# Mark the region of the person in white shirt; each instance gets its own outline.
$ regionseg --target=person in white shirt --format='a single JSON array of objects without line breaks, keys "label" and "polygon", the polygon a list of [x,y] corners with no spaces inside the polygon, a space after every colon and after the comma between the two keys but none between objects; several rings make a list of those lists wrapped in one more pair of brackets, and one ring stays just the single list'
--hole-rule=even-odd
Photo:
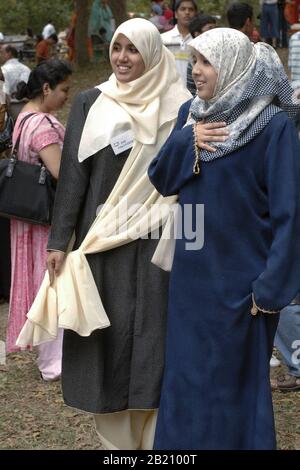
[{"label": "person in white shirt", "polygon": [[6,45],[1,50],[4,63],[1,68],[2,75],[4,80],[3,90],[6,96],[6,100],[8,112],[15,122],[18,115],[25,103],[24,101],[18,101],[14,96],[17,90],[17,86],[19,82],[23,81],[27,83],[29,76],[31,71],[30,68],[18,61],[18,52],[16,48],[10,45]]},{"label": "person in white shirt", "polygon": [[56,32],[55,28],[52,23],[52,20],[49,20],[48,25],[47,23],[43,29],[42,33],[43,39],[45,39],[49,38],[52,34],[56,34]]},{"label": "person in white shirt", "polygon": [[185,86],[186,86],[187,76],[187,69],[189,61],[190,53],[188,45],[193,39],[188,28],[190,22],[197,13],[197,3],[193,0],[177,0],[175,4],[175,17],[177,20],[177,25],[172,29],[162,34],[161,37],[164,45],[174,54],[176,62],[176,68],[180,75]]}]

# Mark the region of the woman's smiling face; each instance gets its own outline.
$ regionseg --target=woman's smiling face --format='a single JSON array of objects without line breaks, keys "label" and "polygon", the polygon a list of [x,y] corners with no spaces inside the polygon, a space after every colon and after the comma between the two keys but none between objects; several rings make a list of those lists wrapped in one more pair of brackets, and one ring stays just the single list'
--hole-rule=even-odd
[{"label": "woman's smiling face", "polygon": [[145,65],[142,56],[133,44],[127,37],[122,34],[119,34],[116,39],[113,45],[111,55],[111,65],[114,73],[118,81],[122,83],[127,83],[137,79],[142,76],[145,71]]},{"label": "woman's smiling face", "polygon": [[218,76],[216,71],[210,63],[202,54],[195,50],[194,49],[192,56],[192,60],[193,66],[192,75],[196,85],[198,97],[206,101],[210,100],[214,95]]}]

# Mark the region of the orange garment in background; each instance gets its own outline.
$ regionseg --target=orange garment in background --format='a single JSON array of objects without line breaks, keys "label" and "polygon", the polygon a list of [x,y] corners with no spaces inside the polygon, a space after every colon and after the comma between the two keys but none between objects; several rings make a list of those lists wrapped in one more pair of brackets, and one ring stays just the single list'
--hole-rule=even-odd
[{"label": "orange garment in background", "polygon": [[69,48],[68,55],[69,60],[72,61],[75,59],[75,31],[77,20],[77,15],[74,11],[71,18],[71,20],[70,31],[67,37],[67,44]]},{"label": "orange garment in background", "polygon": [[50,55],[49,50],[49,46],[48,42],[44,39],[37,44],[36,49],[36,60],[37,64],[38,64],[44,60],[46,60],[48,59]]},{"label": "orange garment in background", "polygon": [[[67,37],[67,44],[69,48],[68,53],[68,58],[71,62],[75,60],[75,32],[77,20],[77,15],[74,11],[71,20],[70,31]],[[93,56],[93,48],[92,43],[90,38],[88,38],[87,46],[87,50],[89,58],[90,60]]]}]

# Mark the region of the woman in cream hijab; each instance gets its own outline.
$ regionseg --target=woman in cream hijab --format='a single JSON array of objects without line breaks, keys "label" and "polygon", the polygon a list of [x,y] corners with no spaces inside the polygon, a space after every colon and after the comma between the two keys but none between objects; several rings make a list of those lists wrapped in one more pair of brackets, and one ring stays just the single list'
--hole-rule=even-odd
[{"label": "woman in cream hijab", "polygon": [[[45,279],[33,309],[29,315],[29,327],[35,328],[33,337],[43,341],[42,335],[52,331],[44,318],[51,320],[55,308],[59,324],[65,327],[63,354],[62,384],[65,403],[70,406],[94,414],[97,430],[105,447],[111,449],[151,449],[161,384],[167,304],[168,276],[150,263],[158,241],[148,236],[165,221],[174,198],[161,198],[148,179],[147,168],[173,128],[180,105],[189,99],[189,94],[181,85],[172,55],[162,44],[159,33],[151,23],[142,19],[133,19],[122,24],[116,31],[111,42],[110,57],[113,73],[108,81],[93,89],[80,94],[75,101],[69,117],[64,145],[51,233],[48,248],[51,252],[48,259],[49,277]],[[76,238],[74,252],[65,255],[74,230]],[[21,334],[20,342],[25,341]]]}]

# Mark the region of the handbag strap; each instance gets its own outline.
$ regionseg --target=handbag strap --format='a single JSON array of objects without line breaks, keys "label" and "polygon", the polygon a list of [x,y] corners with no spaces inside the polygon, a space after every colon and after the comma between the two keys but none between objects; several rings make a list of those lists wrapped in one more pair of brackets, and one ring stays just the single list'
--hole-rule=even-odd
[{"label": "handbag strap", "polygon": [[[17,153],[18,151],[21,138],[22,131],[25,123],[29,118],[37,114],[38,113],[30,113],[27,115],[21,120],[19,128],[19,134],[16,141],[15,146],[14,144],[12,154],[17,160]],[[45,115],[46,118],[53,128],[55,129],[55,127],[53,123],[49,117]]]},{"label": "handbag strap", "polygon": [[27,115],[21,120],[19,131],[19,134],[16,141],[14,146],[13,147],[12,154],[17,160],[17,154],[19,147],[22,131],[25,123],[30,117],[36,114],[37,113],[31,113]]}]

